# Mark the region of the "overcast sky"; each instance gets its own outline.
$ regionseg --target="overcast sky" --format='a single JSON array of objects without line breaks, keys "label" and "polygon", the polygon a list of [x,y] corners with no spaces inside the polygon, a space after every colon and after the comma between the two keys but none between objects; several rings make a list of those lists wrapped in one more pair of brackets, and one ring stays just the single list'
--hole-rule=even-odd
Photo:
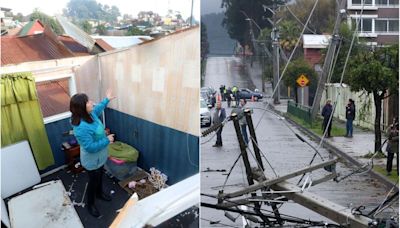
[{"label": "overcast sky", "polygon": [[[161,16],[165,16],[169,8],[170,9],[180,11],[184,19],[188,18],[191,13],[191,5],[193,1],[193,14],[196,20],[199,20],[200,12],[200,0],[97,0],[98,3],[117,6],[121,12],[121,16],[124,14],[130,14],[136,17],[139,11],[152,11],[157,13]],[[2,7],[11,8],[13,13],[16,14],[19,12],[25,15],[31,14],[36,7],[41,11],[49,15],[61,14],[63,8],[65,8],[69,0],[10,0],[2,2]]]},{"label": "overcast sky", "polygon": [[225,9],[221,8],[221,0],[201,0],[201,15],[205,15],[206,14],[222,12]]}]

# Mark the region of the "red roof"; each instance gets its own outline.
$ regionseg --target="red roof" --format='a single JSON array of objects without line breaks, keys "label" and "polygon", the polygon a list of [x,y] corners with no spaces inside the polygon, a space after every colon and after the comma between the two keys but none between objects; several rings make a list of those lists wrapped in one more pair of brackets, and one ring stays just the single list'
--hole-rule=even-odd
[{"label": "red roof", "polygon": [[100,39],[95,39],[97,45],[105,51],[115,50],[114,49],[114,48],[106,42],[103,40],[99,38]]},{"label": "red roof", "polygon": [[71,37],[66,35],[60,35],[62,36],[58,36],[57,39],[62,42],[65,46],[77,56],[90,55],[86,47],[82,45],[76,41]]},{"label": "red roof", "polygon": [[49,81],[45,82],[37,83],[37,90],[39,98],[39,102],[42,110],[43,117],[47,117],[62,113],[69,111],[69,107],[70,97],[68,91],[69,91],[68,84],[68,80],[62,80],[58,81]]},{"label": "red roof", "polygon": [[16,64],[24,62],[38,61],[63,58],[74,57],[74,54],[59,41],[57,39],[55,34],[51,30],[46,28],[44,32],[40,34],[28,36],[20,37],[1,37],[1,65],[12,64]]}]

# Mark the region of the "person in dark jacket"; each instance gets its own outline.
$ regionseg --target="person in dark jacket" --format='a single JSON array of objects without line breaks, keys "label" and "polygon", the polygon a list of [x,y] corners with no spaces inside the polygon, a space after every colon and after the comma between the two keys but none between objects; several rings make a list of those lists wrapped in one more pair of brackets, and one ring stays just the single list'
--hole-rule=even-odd
[{"label": "person in dark jacket", "polygon": [[226,90],[225,97],[227,101],[227,105],[229,109],[231,105],[232,96],[231,98],[231,96],[232,92],[230,87],[229,86]]},{"label": "person in dark jacket", "polygon": [[331,137],[331,132],[332,118],[329,122],[330,116],[333,110],[332,108],[331,101],[329,100],[327,100],[325,106],[323,107],[321,115],[322,115],[324,119],[323,120],[323,128],[324,132],[325,132],[327,128],[327,134],[326,132],[327,137]]},{"label": "person in dark jacket", "polygon": [[346,133],[345,137],[353,137],[353,122],[355,118],[355,111],[356,113],[354,101],[351,99],[349,99],[349,101],[346,107]]},{"label": "person in dark jacket", "polygon": [[[218,124],[223,122],[226,118],[226,114],[225,109],[221,107],[222,105],[220,101],[218,101],[216,105],[216,109],[213,116],[213,124]],[[217,135],[217,140],[213,147],[222,147],[222,138],[221,134],[222,132],[223,126],[221,126],[216,133]]]},{"label": "person in dark jacket", "polygon": [[91,215],[97,218],[101,216],[95,204],[95,199],[96,197],[106,201],[111,201],[111,196],[102,191],[102,184],[103,166],[106,162],[108,155],[108,145],[114,142],[114,134],[106,135],[104,126],[100,120],[99,117],[109,102],[115,98],[112,94],[111,90],[106,91],[106,98],[94,107],[92,100],[89,100],[87,95],[82,93],[76,94],[70,99],[70,110],[72,114],[71,119],[71,123],[73,130],[75,136],[80,145],[80,160],[82,165],[87,171],[89,178],[87,193],[87,207]]},{"label": "person in dark jacket", "polygon": [[387,154],[388,152],[386,169],[387,171],[387,175],[391,175],[393,159],[396,154],[397,162],[396,161],[397,166],[397,175],[399,175],[399,125],[398,118],[395,118],[392,125],[388,128],[388,132],[387,133],[388,137]]}]

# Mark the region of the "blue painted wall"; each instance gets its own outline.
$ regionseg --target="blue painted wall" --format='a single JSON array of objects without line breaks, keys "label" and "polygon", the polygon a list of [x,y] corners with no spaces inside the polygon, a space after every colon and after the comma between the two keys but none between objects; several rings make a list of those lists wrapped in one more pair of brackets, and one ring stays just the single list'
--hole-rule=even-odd
[{"label": "blue painted wall", "polygon": [[46,124],[45,123],[45,127],[50,145],[52,150],[55,162],[56,163],[52,166],[51,166],[44,170],[40,171],[40,173],[43,173],[63,165],[66,164],[66,157],[64,152],[61,148],[62,142],[66,142],[74,136],[62,136],[63,132],[65,132],[71,130],[72,128],[70,124],[70,118],[65,119],[54,122]]},{"label": "blue painted wall", "polygon": [[138,149],[140,153],[138,165],[148,171],[151,167],[155,167],[168,176],[168,184],[170,185],[199,172],[199,138],[190,134],[160,125],[108,108],[105,111],[106,126],[110,129],[112,133],[116,134],[116,140],[124,142]]}]

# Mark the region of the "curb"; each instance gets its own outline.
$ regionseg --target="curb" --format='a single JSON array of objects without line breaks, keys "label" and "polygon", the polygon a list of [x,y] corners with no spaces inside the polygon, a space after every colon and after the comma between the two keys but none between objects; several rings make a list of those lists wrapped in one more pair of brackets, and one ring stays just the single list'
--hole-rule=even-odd
[{"label": "curb", "polygon": [[[363,165],[358,160],[352,157],[346,153],[339,149],[333,145],[325,141],[323,141],[323,147],[334,153],[338,156],[344,159],[357,166],[357,167],[361,167]],[[283,113],[275,109],[274,105],[269,105],[271,106],[273,111],[280,115],[285,117],[290,123],[298,127],[298,129],[310,137],[314,140],[321,140],[321,137],[317,135],[313,132],[306,128],[298,124],[289,118]],[[396,185],[383,175],[376,172],[371,169],[371,170],[367,172],[370,176],[378,180],[383,184],[384,184],[387,189],[391,189],[393,187],[398,191],[400,190],[399,189]]]}]

